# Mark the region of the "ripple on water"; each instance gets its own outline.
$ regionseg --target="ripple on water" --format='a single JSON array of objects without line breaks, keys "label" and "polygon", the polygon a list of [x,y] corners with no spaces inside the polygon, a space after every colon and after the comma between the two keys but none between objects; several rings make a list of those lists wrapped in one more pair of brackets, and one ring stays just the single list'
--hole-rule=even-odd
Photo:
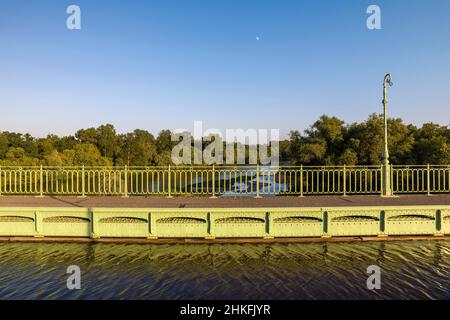
[{"label": "ripple on water", "polygon": [[[242,244],[212,245],[149,245],[4,243],[0,244],[0,297],[4,299],[232,299],[390,299],[426,299],[449,298],[450,241],[418,241],[414,242],[387,242],[253,245]],[[82,289],[74,291],[66,290],[66,268],[70,265],[79,265],[82,272]],[[373,291],[366,289],[367,267],[373,263],[382,269],[382,290]]]}]

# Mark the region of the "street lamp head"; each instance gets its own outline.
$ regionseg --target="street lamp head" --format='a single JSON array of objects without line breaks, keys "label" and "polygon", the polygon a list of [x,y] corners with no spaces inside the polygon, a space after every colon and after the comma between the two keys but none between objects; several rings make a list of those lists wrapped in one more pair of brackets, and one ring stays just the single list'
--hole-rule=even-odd
[{"label": "street lamp head", "polygon": [[392,81],[391,76],[390,74],[386,74],[384,80],[384,84],[386,84],[384,85],[389,84],[389,86],[393,86],[393,82]]}]

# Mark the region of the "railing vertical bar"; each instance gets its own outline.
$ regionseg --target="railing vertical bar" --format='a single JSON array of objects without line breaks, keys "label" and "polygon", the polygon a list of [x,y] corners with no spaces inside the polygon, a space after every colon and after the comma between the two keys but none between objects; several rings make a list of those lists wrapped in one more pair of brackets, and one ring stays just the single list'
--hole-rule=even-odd
[{"label": "railing vertical bar", "polygon": [[343,196],[346,196],[347,191],[346,176],[346,165],[344,165],[343,168]]},{"label": "railing vertical bar", "polygon": [[43,197],[43,167],[41,164],[40,169],[40,197]]}]

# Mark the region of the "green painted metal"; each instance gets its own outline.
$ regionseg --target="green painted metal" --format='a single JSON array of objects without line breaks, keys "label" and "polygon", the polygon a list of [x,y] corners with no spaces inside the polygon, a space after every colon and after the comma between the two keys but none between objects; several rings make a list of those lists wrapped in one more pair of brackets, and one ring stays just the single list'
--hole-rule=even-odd
[{"label": "green painted metal", "polygon": [[323,231],[323,235],[328,235],[329,225],[329,220],[328,213],[329,212],[325,211],[323,213],[323,228],[322,226]]},{"label": "green painted metal", "polygon": [[431,209],[412,209],[408,210],[401,208],[397,209],[386,209],[386,233],[392,235],[413,235],[417,234],[430,235],[440,233],[436,228],[436,218],[437,210]]},{"label": "green painted metal", "polygon": [[383,209],[380,213],[380,233],[381,235],[385,233],[385,212]]},{"label": "green painted metal", "polygon": [[0,208],[0,236],[49,237],[129,238],[267,238],[365,236],[416,235],[450,235],[450,206],[402,206],[398,207],[342,207],[320,208],[234,208],[230,209],[218,208],[178,208],[174,209],[150,208],[129,209],[125,208]]},{"label": "green painted metal", "polygon": [[380,216],[381,212],[379,210],[365,209],[358,210],[347,208],[334,208],[327,210],[328,216],[328,234],[332,236],[376,236],[381,234],[380,223]]},{"label": "green painted metal", "polygon": [[[54,195],[74,195],[83,197],[88,196],[107,195],[128,197],[129,196],[210,196],[214,197],[226,194],[262,196],[271,194],[304,196],[313,195],[385,194],[382,186],[385,167],[381,166],[282,166],[278,167],[212,166],[140,167],[0,167],[0,195],[33,195],[37,196]],[[425,194],[450,193],[450,165],[419,165],[403,166],[389,165],[391,190],[395,194],[407,194],[420,193]],[[239,187],[245,185],[245,190]]]},{"label": "green painted metal", "polygon": [[437,232],[441,232],[442,228],[442,215],[440,210],[439,209],[436,213],[436,228]]},{"label": "green painted metal", "polygon": [[387,73],[384,78],[383,85],[383,101],[382,99],[383,107],[384,131],[384,149],[382,155],[382,196],[392,196],[391,179],[391,172],[392,168],[389,162],[388,137],[387,118],[387,106],[388,102],[387,97],[387,85],[392,86],[391,75]]}]

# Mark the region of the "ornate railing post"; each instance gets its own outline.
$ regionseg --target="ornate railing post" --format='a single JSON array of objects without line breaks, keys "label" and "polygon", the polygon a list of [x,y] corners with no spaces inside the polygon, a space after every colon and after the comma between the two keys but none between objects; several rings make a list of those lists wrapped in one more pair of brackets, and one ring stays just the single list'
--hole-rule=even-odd
[{"label": "ornate railing post", "polygon": [[126,198],[128,197],[128,167],[129,166],[125,165],[124,172],[124,193],[123,197]]},{"label": "ornate railing post", "polygon": [[172,198],[171,189],[172,188],[171,183],[171,165],[169,165],[168,168],[168,194],[167,198]]},{"label": "ornate railing post", "polygon": [[[382,179],[383,173],[383,165],[381,164],[379,169],[380,171],[380,195],[383,196],[383,187],[382,182],[383,184],[383,177]],[[376,180],[378,183],[378,177],[377,175]]]},{"label": "ornate railing post", "polygon": [[427,164],[427,195],[430,196],[431,194],[430,175],[431,173],[430,167],[430,164]]},{"label": "ornate railing post", "polygon": [[254,198],[261,198],[260,193],[260,180],[259,182],[260,176],[260,168],[259,163],[256,167],[256,197]]},{"label": "ornate railing post", "polygon": [[43,193],[43,167],[44,166],[40,165],[40,192],[39,197],[43,197],[44,196]]},{"label": "ornate railing post", "polygon": [[[448,180],[447,189],[448,187],[447,191],[450,191],[450,166],[447,167],[448,174],[448,178],[447,182]],[[0,176],[1,178],[1,174]],[[445,189],[445,186],[444,187]]]},{"label": "ornate railing post", "polygon": [[213,163],[212,168],[212,194],[211,198],[217,198],[215,194],[215,166]]},{"label": "ornate railing post", "polygon": [[343,170],[343,196],[346,197],[347,195],[347,189],[346,191],[347,187],[346,180],[347,176],[346,171],[346,166],[344,163]]},{"label": "ornate railing post", "polygon": [[82,168],[82,196],[83,198],[86,197],[85,192],[85,167],[83,163]]},{"label": "ornate railing post", "polygon": [[303,164],[301,164],[300,167],[300,197],[304,197],[303,190]]},{"label": "ornate railing post", "polygon": [[389,164],[383,164],[382,167],[382,196],[392,196],[391,180],[392,172],[392,166]]}]

